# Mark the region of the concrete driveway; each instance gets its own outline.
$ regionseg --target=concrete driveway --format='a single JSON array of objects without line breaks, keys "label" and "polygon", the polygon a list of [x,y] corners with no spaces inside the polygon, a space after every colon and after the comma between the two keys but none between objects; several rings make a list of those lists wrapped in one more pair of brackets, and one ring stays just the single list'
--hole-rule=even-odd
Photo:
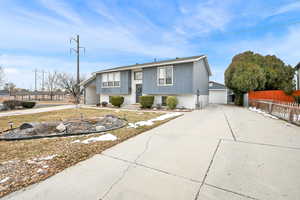
[{"label": "concrete driveway", "polygon": [[85,199],[122,200],[224,200],[242,200],[257,199],[261,200],[300,199],[300,128],[280,120],[271,119],[245,109],[231,106],[211,106],[203,110],[187,113],[183,116],[161,126],[126,141],[92,158],[67,169],[43,182],[29,187],[24,190],[11,194],[3,199],[41,200],[66,199],[77,200]]}]

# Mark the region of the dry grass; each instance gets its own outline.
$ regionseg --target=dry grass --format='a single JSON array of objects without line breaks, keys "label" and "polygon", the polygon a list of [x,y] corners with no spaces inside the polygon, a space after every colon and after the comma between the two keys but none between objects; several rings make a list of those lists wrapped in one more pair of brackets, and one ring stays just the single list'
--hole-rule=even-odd
[{"label": "dry grass", "polygon": [[[119,139],[115,141],[97,142],[88,144],[76,143],[72,143],[72,141],[80,139],[85,139],[99,134],[70,137],[56,138],[30,140],[14,141],[9,142],[3,141],[0,142],[0,180],[10,176],[10,180],[0,185],[0,197],[31,184],[38,182],[63,170],[64,169],[90,157],[110,147],[127,139],[166,122],[167,120],[157,122],[152,126],[145,126],[134,129],[125,127],[114,131],[109,131]],[[123,118],[126,118],[128,122],[134,122],[151,119],[161,115],[161,113],[153,112],[136,112],[103,110],[95,109],[68,109],[66,110],[55,111],[44,113],[40,113],[28,115],[5,117],[0,118],[0,127],[7,127],[9,121],[13,121],[15,126],[19,126],[21,123],[34,121],[36,122],[49,121],[53,121],[62,119],[79,118],[81,113],[86,117],[91,117],[102,116],[108,114],[113,114]],[[28,163],[29,160],[55,154],[58,156],[51,160],[41,162],[37,164]],[[47,173],[37,173],[37,170],[41,168],[41,165],[47,165],[50,167],[44,170]]]}]

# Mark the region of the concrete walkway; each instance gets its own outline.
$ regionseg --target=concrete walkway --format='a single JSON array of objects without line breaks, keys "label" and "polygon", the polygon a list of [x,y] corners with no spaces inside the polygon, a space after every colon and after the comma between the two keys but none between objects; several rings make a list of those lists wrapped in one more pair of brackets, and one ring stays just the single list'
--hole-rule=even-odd
[{"label": "concrete walkway", "polygon": [[231,106],[211,106],[206,109],[189,113],[170,122],[128,140],[94,157],[69,168],[47,180],[5,197],[4,199],[38,200],[63,199],[80,200],[84,199],[95,200],[212,200],[249,200],[254,199],[265,200],[288,199],[300,199],[300,128],[282,121],[268,118],[243,108],[239,108]]},{"label": "concrete walkway", "polygon": [[53,111],[65,109],[69,109],[74,108],[77,106],[75,105],[63,105],[59,106],[54,106],[39,108],[28,109],[12,111],[2,112],[0,112],[0,117],[12,116],[19,115],[33,114],[38,113]]}]

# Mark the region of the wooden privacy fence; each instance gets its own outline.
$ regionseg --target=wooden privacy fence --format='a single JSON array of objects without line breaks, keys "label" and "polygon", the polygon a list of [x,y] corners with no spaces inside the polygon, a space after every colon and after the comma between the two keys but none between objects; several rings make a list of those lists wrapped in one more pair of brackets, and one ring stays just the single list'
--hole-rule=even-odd
[{"label": "wooden privacy fence", "polygon": [[255,100],[250,100],[249,103],[250,106],[264,111],[272,115],[277,117],[288,121],[295,124],[300,125],[300,106],[298,103],[278,102],[271,101]]},{"label": "wooden privacy fence", "polygon": [[292,95],[288,95],[283,92],[285,91],[279,90],[268,90],[266,91],[252,91],[248,93],[249,100],[268,100],[284,102],[295,102],[295,100],[293,96],[300,96],[300,90],[295,91]]}]

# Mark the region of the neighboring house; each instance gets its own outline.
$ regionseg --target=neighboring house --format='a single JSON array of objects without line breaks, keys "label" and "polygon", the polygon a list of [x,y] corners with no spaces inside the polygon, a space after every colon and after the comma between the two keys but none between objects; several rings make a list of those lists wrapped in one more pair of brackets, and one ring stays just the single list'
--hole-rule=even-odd
[{"label": "neighboring house", "polygon": [[232,95],[233,95],[231,91],[223,84],[212,81],[209,81],[209,103],[216,104],[226,104],[232,101]]},{"label": "neighboring house", "polygon": [[0,97],[4,97],[9,96],[9,91],[7,90],[0,90]]},{"label": "neighboring house", "polygon": [[139,102],[139,97],[143,95],[151,95],[155,96],[155,100],[154,105],[158,104],[165,105],[166,97],[172,95],[177,96],[178,100],[178,107],[195,108],[198,106],[204,106],[208,104],[208,97],[209,93],[208,88],[208,83],[211,72],[206,55],[196,56],[148,63],[113,68],[96,72],[88,79],[82,82],[81,84],[84,88],[85,104],[96,104],[104,101],[109,102],[109,96],[121,95],[125,97],[124,104],[134,104]]},{"label": "neighboring house", "polygon": [[296,78],[297,76],[296,81],[296,89],[299,90],[300,90],[300,61],[295,68],[296,70]]}]

